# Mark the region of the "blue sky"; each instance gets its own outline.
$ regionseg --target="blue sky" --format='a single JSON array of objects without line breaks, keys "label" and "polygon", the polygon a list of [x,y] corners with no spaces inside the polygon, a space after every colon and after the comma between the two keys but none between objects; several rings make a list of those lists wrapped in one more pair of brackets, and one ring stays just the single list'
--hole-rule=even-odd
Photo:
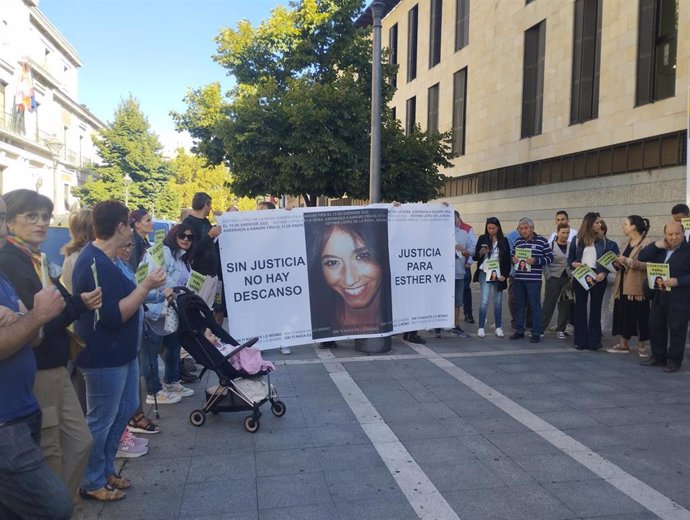
[{"label": "blue sky", "polygon": [[287,0],[41,0],[38,7],[78,52],[83,64],[79,72],[79,102],[86,104],[95,115],[105,122],[111,122],[115,110],[121,99],[131,94],[139,100],[142,111],[148,118],[152,128],[167,145],[175,144],[174,125],[168,114],[172,110],[182,111],[186,107],[182,100],[188,87],[195,88],[214,81],[220,81],[225,88],[233,84],[221,67],[210,59],[216,50],[214,39],[223,27],[234,27],[239,20],[248,19],[255,25],[270,16],[270,11],[279,4],[287,5]]}]

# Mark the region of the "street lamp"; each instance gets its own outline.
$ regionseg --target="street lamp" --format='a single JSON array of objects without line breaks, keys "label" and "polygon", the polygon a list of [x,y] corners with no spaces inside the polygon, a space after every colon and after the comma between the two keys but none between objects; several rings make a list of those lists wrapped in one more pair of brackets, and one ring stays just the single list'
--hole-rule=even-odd
[{"label": "street lamp", "polygon": [[63,145],[54,135],[44,141],[45,146],[47,147],[51,155],[53,170],[53,203],[55,207],[58,207],[57,201],[58,199],[58,184],[57,173],[58,157]]},{"label": "street lamp", "polygon": [[[372,16],[373,39],[372,74],[371,128],[370,161],[370,181],[369,204],[380,202],[381,156],[381,89],[382,79],[381,46],[382,17],[385,5],[382,0],[374,0],[369,6]],[[370,353],[383,353],[391,350],[391,336],[377,338],[355,339],[355,349],[361,352]]]},{"label": "street lamp", "polygon": [[125,204],[128,208],[129,188],[130,186],[133,181],[131,177],[126,172],[123,178],[123,182],[125,189]]}]

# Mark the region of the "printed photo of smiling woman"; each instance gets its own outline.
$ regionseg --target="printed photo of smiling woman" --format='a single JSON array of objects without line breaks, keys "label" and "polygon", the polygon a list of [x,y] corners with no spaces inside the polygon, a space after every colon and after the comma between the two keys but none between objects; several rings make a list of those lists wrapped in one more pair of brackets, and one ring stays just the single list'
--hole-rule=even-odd
[{"label": "printed photo of smiling woman", "polygon": [[[354,212],[322,212],[305,214],[305,230],[308,261],[310,303],[313,339],[378,334],[392,331],[391,295],[386,209],[367,209]],[[339,223],[337,217],[343,217]]]}]

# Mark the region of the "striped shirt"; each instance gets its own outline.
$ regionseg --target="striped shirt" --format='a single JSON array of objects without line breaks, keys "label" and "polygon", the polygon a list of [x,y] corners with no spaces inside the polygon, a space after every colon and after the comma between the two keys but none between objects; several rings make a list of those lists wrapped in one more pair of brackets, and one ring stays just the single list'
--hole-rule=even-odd
[{"label": "striped shirt", "polygon": [[514,276],[515,280],[540,282],[542,278],[542,268],[552,263],[554,258],[553,253],[545,237],[535,234],[530,240],[526,240],[521,236],[516,239],[514,247],[510,255],[515,256],[515,249],[521,248],[531,249],[531,255],[535,263],[531,266],[531,271],[515,271]]}]

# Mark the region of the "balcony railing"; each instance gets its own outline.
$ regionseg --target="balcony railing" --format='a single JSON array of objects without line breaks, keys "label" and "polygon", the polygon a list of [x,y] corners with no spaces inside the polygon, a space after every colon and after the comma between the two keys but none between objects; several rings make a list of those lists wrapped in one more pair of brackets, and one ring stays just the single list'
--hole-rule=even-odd
[{"label": "balcony railing", "polygon": [[37,119],[33,118],[27,118],[24,114],[0,112],[0,129],[21,137],[35,143],[45,146],[45,141],[50,138],[49,134],[38,129]]}]

